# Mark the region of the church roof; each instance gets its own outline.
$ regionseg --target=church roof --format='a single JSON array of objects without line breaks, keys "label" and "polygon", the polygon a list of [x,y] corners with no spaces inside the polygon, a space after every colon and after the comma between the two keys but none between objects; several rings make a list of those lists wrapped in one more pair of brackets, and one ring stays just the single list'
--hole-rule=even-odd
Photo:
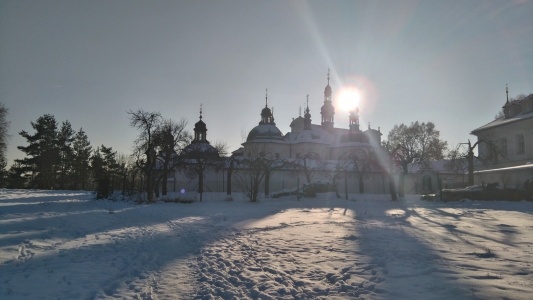
[{"label": "church roof", "polygon": [[253,128],[249,133],[247,138],[247,142],[252,140],[259,139],[264,139],[283,140],[283,135],[280,130],[275,126],[277,125],[262,123]]},{"label": "church roof", "polygon": [[[533,111],[525,112],[523,111],[514,116],[506,118],[502,117],[492,121],[482,126],[471,131],[471,134],[477,135],[479,133],[485,130],[501,126],[520,121],[531,118],[533,118]],[[506,103],[505,107],[514,105],[518,105],[533,100],[533,93],[521,100],[514,100]]]},{"label": "church roof", "polygon": [[471,131],[471,134],[476,135],[481,132],[485,130],[497,127],[516,122],[521,121],[527,119],[533,118],[533,111],[526,113],[521,113],[513,117],[509,118],[499,118]]}]

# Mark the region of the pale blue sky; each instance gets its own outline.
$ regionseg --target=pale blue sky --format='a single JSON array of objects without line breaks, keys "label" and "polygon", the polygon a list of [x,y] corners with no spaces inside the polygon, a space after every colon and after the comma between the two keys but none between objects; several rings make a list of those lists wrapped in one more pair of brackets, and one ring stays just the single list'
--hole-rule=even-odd
[{"label": "pale blue sky", "polygon": [[[127,155],[137,133],[129,125],[127,110],[139,108],[161,112],[167,118],[188,118],[190,131],[198,118],[199,104],[203,103],[209,141],[225,140],[233,151],[239,147],[242,128],[250,129],[257,125],[264,102],[265,87],[269,89],[269,104],[274,106],[276,123],[282,132],[288,132],[290,123],[308,94],[313,123],[319,123],[328,66],[332,71],[331,83],[334,94],[344,86],[354,86],[365,92],[360,104],[362,129],[370,122],[373,128],[380,127],[385,137],[394,124],[433,121],[441,132],[441,137],[453,145],[476,137],[468,135],[470,131],[492,120],[505,101],[505,83],[509,84],[510,96],[533,93],[533,1],[168,1],[0,1],[0,99],[10,110],[9,118],[11,122],[8,155],[10,160],[24,156],[15,146],[27,144],[17,133],[23,130],[33,132],[29,123],[45,113],[53,114],[59,122],[69,119],[76,130],[83,126],[94,148],[102,143]],[[348,113],[336,107],[335,127],[348,127]]]}]

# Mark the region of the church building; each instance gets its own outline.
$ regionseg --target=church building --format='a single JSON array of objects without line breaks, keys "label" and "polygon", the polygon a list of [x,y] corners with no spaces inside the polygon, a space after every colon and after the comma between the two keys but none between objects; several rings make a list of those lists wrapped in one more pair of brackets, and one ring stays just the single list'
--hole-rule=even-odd
[{"label": "church building", "polygon": [[242,148],[234,152],[234,155],[252,156],[260,143],[263,150],[261,154],[266,155],[267,153],[276,158],[297,159],[306,154],[313,153],[323,160],[339,160],[348,152],[356,148],[370,148],[379,147],[381,143],[381,130],[370,129],[370,125],[366,131],[361,130],[359,122],[359,108],[350,111],[349,120],[349,128],[336,128],[334,124],[335,108],[332,103],[332,89],[329,82],[330,80],[328,71],[327,84],[324,91],[324,98],[320,113],[321,119],[321,124],[312,124],[312,116],[309,106],[309,96],[307,96],[307,106],[303,117],[294,118],[290,125],[291,130],[284,135],[276,125],[273,111],[268,106],[268,94],[265,98],[265,106],[261,111],[261,118],[258,125],[250,131]]}]

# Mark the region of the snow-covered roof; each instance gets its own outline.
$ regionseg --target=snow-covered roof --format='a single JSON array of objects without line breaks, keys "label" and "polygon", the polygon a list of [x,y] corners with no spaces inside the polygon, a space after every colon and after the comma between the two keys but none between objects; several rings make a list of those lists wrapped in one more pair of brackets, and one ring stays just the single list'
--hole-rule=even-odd
[{"label": "snow-covered roof", "polygon": [[[533,110],[528,112],[522,112],[512,117],[507,118],[503,117],[490,122],[478,128],[471,131],[471,134],[477,135],[477,133],[481,132],[488,129],[509,124],[527,119],[533,118]],[[523,104],[525,102],[533,100],[533,94],[531,94],[525,98],[521,100],[515,100],[505,105],[507,106]]]},{"label": "snow-covered roof", "polygon": [[502,171],[515,171],[520,170],[533,169],[533,162],[531,162],[525,163],[527,164],[517,166],[494,169],[484,170],[479,171],[475,171],[475,173],[484,173]]},{"label": "snow-covered roof", "polygon": [[513,117],[509,118],[500,118],[486,124],[472,131],[471,134],[477,135],[476,134],[485,130],[504,125],[527,119],[533,118],[533,111],[530,112],[526,113],[521,113]]},{"label": "snow-covered roof", "polygon": [[250,131],[248,135],[247,140],[248,141],[259,139],[276,139],[281,140],[283,139],[283,135],[279,129],[273,124],[267,124],[261,123],[255,127],[251,130]]}]

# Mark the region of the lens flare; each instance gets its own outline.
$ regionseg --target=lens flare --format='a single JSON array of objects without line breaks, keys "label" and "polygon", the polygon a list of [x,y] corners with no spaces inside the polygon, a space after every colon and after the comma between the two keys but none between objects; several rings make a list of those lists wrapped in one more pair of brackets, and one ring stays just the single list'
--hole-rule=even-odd
[{"label": "lens flare", "polygon": [[348,112],[354,109],[359,105],[360,97],[360,93],[357,89],[350,87],[345,87],[347,88],[342,88],[338,95],[337,100],[337,105],[340,109],[344,111],[348,111]]}]

